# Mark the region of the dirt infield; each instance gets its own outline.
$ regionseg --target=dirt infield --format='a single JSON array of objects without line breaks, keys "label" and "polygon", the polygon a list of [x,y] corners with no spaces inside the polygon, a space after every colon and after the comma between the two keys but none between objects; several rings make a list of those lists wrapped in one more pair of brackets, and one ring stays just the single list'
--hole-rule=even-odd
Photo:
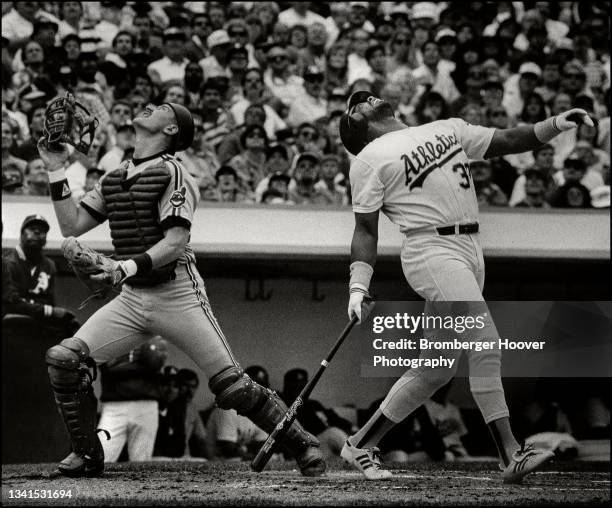
[{"label": "dirt infield", "polygon": [[[367,482],[358,474],[339,461],[332,461],[324,478],[305,478],[285,463],[271,463],[271,468],[259,474],[251,472],[246,463],[214,463],[158,462],[134,464],[122,463],[108,466],[102,478],[75,480],[57,476],[51,464],[26,465],[2,465],[2,505],[115,505],[202,505],[209,506],[226,505],[290,505],[349,505],[353,506],[386,505],[444,506],[451,505],[506,505],[521,506],[564,505],[569,506],[610,505],[610,463],[553,463],[545,470],[529,477],[522,486],[503,485],[494,463],[457,463],[398,465],[394,468],[395,477],[388,481]],[[44,496],[59,495],[61,490],[73,496],[60,499],[39,499]],[[25,494],[28,498],[15,499]]]}]

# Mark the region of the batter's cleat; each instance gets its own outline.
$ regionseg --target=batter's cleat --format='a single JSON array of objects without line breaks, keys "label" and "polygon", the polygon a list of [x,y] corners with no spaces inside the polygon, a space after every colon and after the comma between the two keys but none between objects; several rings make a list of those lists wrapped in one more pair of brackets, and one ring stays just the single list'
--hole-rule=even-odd
[{"label": "batter's cleat", "polygon": [[369,480],[385,480],[393,477],[391,471],[383,469],[380,460],[380,450],[376,447],[360,449],[354,446],[347,440],[345,443],[340,455],[347,463],[358,470]]},{"label": "batter's cleat", "polygon": [[296,456],[296,461],[303,476],[315,477],[324,475],[326,470],[326,464],[320,449],[320,445],[313,445],[307,447],[300,455]]},{"label": "batter's cleat", "polygon": [[547,450],[538,449],[531,445],[525,446],[524,441],[520,449],[512,457],[509,464],[504,469],[501,465],[503,482],[510,484],[516,484],[522,482],[523,477],[537,469],[549,461],[554,458],[554,452]]},{"label": "batter's cleat", "polygon": [[[78,454],[73,451],[64,459],[58,464],[58,470],[62,475],[73,478],[98,476],[102,474],[104,469],[104,452],[101,443],[97,437],[95,440],[96,443],[93,452],[89,454]],[[108,432],[104,430],[108,438],[110,439]]]}]

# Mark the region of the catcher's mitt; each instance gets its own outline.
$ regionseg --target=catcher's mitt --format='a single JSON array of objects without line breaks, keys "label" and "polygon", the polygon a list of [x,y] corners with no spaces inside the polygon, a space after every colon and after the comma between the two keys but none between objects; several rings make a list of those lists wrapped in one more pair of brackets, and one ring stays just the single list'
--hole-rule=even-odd
[{"label": "catcher's mitt", "polygon": [[[109,292],[119,281],[117,278],[117,270],[118,262],[109,257],[81,244],[75,237],[68,237],[63,242],[61,248],[63,254],[79,279],[92,293],[80,306],[79,309],[83,308],[86,303],[93,298],[103,299]],[[92,278],[93,275],[103,276]]]},{"label": "catcher's mitt", "polygon": [[96,129],[99,121],[81,104],[77,101],[71,93],[67,92],[64,97],[57,97],[50,102],[45,112],[44,130],[43,131],[48,149],[57,152],[61,151],[60,143],[69,143],[82,153],[87,154],[94,140]]}]

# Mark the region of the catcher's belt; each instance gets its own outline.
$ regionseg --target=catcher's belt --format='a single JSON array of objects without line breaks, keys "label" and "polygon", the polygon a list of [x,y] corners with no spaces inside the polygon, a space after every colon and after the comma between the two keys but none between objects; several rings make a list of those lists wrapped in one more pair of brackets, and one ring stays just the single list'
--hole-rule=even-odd
[{"label": "catcher's belt", "polygon": [[47,148],[52,151],[61,151],[60,143],[69,143],[82,153],[87,154],[94,140],[96,129],[98,125],[98,121],[81,103],[77,102],[75,98],[70,92],[66,92],[64,97],[57,97],[50,102],[46,109],[43,133],[46,139]]}]

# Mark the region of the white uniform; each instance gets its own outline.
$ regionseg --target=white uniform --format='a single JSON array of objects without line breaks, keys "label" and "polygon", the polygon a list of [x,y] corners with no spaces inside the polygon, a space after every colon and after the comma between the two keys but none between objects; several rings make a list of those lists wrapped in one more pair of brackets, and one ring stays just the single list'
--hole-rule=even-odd
[{"label": "white uniform", "polygon": [[484,269],[478,234],[439,236],[436,228],[450,225],[476,223],[478,213],[478,204],[468,164],[468,159],[482,159],[493,137],[494,129],[471,125],[460,119],[448,119],[388,133],[369,143],[356,157],[351,165],[350,176],[353,200],[353,211],[357,213],[369,213],[380,209],[406,235],[401,253],[402,265],[406,278],[415,291],[427,300],[481,300]]},{"label": "white uniform", "polygon": [[[437,228],[477,223],[478,205],[468,161],[472,159],[483,159],[494,133],[494,129],[471,125],[460,119],[449,119],[387,133],[371,142],[359,153],[351,164],[350,175],[354,213],[370,213],[380,209],[405,235],[401,255],[402,268],[411,287],[427,301],[483,301],[484,263],[478,233],[440,235]],[[406,372],[394,385],[380,407],[386,417],[395,422],[401,421],[454,376],[456,369],[433,369],[420,367]],[[487,423],[509,415],[500,378],[500,351],[468,352],[471,391]],[[443,355],[458,360],[461,352],[456,350],[431,350],[421,353],[422,357]]]}]

